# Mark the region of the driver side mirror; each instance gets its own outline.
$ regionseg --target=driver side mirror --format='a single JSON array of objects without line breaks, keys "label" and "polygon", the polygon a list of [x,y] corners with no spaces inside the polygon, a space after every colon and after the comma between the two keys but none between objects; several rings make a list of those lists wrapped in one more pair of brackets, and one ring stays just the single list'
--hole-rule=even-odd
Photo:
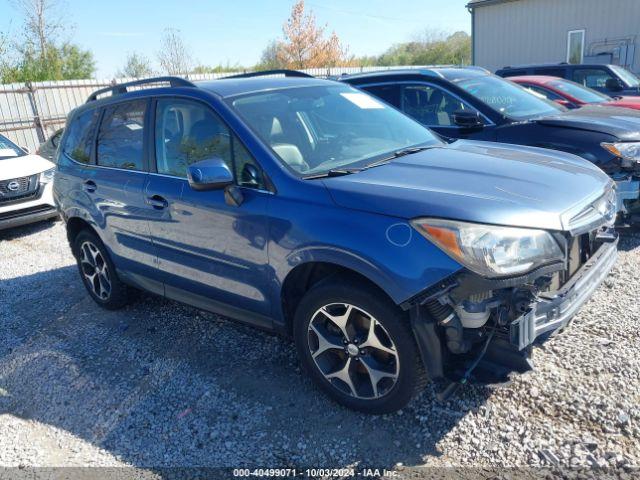
[{"label": "driver side mirror", "polygon": [[479,112],[475,111],[467,110],[458,110],[453,113],[453,120],[454,124],[462,128],[471,129],[479,129],[484,127],[484,124],[480,116]]},{"label": "driver side mirror", "polygon": [[608,90],[618,92],[623,90],[624,86],[621,80],[617,78],[610,78],[606,80],[605,84],[605,88]]},{"label": "driver side mirror", "polygon": [[190,187],[199,191],[221,189],[229,185],[233,184],[234,180],[233,175],[226,163],[222,158],[214,156],[189,165],[187,169],[187,175]]}]

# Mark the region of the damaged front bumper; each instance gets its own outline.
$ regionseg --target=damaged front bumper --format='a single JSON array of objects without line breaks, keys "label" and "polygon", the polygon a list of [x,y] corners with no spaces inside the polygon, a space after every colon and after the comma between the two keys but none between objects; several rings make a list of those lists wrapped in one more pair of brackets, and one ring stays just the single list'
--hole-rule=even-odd
[{"label": "damaged front bumper", "polygon": [[543,334],[559,329],[567,325],[577,312],[604,280],[614,265],[617,257],[617,248],[618,238],[614,242],[602,244],[590,259],[573,275],[571,279],[552,295],[541,295],[538,300],[526,314],[511,323],[510,328],[510,342],[520,350],[530,345]]}]

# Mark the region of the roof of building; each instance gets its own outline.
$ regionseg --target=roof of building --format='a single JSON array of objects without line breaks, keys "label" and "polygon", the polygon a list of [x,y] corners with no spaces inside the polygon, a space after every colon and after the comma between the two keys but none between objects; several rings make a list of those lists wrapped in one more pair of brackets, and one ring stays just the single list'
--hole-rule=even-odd
[{"label": "roof of building", "polygon": [[468,4],[465,6],[468,8],[474,8],[482,6],[509,2],[516,1],[518,0],[469,0]]}]

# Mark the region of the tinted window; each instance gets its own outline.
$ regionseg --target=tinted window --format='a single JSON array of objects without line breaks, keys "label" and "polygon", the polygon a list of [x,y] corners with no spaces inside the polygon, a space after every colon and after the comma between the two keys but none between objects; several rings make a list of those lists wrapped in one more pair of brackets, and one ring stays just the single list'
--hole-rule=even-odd
[{"label": "tinted window", "polygon": [[74,160],[81,163],[87,164],[91,162],[91,155],[92,145],[94,138],[98,112],[96,109],[90,109],[76,116],[72,119],[71,124],[67,127],[68,131],[63,148],[63,152],[69,157]]},{"label": "tinted window", "polygon": [[453,118],[454,112],[462,110],[475,111],[474,109],[456,97],[444,90],[433,86],[423,85],[414,85],[410,86],[406,86],[403,91],[403,109],[406,113],[425,125],[436,126],[451,126],[455,125]]},{"label": "tinted window", "polygon": [[533,72],[534,75],[541,75],[552,76],[562,78],[566,77],[565,76],[565,71],[562,69],[550,69],[544,68],[546,69],[534,69]]},{"label": "tinted window", "polygon": [[526,70],[505,70],[507,71],[502,71],[498,74],[504,77],[519,76],[525,75],[527,74]]},{"label": "tinted window", "polygon": [[397,108],[401,108],[401,87],[397,85],[380,85],[376,86],[372,86],[364,87],[363,89],[369,92],[378,97],[389,104],[394,106]]},{"label": "tinted window", "polygon": [[415,146],[440,145],[440,141],[428,129],[374,97],[345,85],[328,85],[281,89],[251,94],[229,100],[231,104],[285,165],[302,175],[324,174],[331,169],[343,167],[358,168],[387,157],[397,150]]},{"label": "tinted window", "polygon": [[[158,173],[187,178],[187,166],[196,162],[216,156],[222,158],[234,174],[240,184],[244,186],[262,188],[263,184],[261,171],[248,151],[235,137],[216,113],[203,103],[180,99],[160,99],[157,103],[155,132],[156,144],[156,164]],[[253,171],[246,167],[247,163],[254,166]],[[258,173],[257,178],[250,172]]]},{"label": "tinted window", "polygon": [[97,163],[102,166],[136,170],[143,170],[144,119],[147,103],[146,99],[129,102],[125,102],[106,108],[98,135]]},{"label": "tinted window", "polygon": [[573,80],[578,83],[590,88],[605,88],[607,80],[614,77],[605,69],[589,68],[581,68],[575,70],[573,74]]}]

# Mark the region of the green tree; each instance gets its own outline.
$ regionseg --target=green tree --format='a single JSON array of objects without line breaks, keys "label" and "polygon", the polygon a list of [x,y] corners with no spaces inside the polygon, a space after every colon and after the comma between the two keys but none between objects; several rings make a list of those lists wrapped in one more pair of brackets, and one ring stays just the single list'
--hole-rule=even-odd
[{"label": "green tree", "polygon": [[59,34],[70,26],[68,18],[63,22],[58,14],[62,9],[57,0],[12,0],[14,7],[19,10],[23,17],[23,36],[7,42],[5,34],[0,40],[5,46],[0,64],[0,78],[3,83],[54,80],[61,80],[90,78],[96,69],[92,53],[72,43],[60,41]]},{"label": "green tree", "polygon": [[383,66],[402,65],[433,65],[444,64],[465,65],[471,62],[471,37],[465,32],[458,32],[448,35],[436,32],[427,31],[412,41],[395,45],[379,56],[376,63]]},{"label": "green tree", "polygon": [[91,78],[95,70],[95,63],[91,52],[80,49],[77,45],[66,44],[59,47],[51,45],[47,46],[44,54],[32,45],[28,45],[20,51],[16,61],[2,70],[2,83],[4,83],[56,80],[66,80]]},{"label": "green tree", "polygon": [[117,74],[118,77],[129,77],[138,78],[147,77],[153,75],[153,71],[149,59],[142,55],[134,52],[127,55],[124,67]]}]

